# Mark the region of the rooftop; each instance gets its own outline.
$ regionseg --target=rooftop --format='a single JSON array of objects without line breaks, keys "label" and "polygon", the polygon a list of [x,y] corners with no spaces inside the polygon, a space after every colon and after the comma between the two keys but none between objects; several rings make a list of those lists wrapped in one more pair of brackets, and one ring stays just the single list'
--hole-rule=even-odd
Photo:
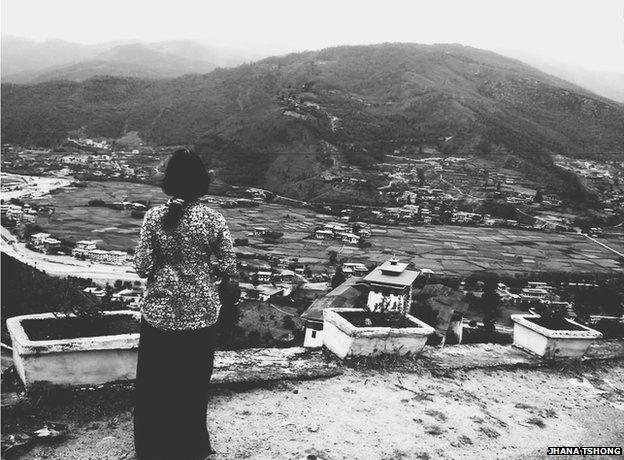
[{"label": "rooftop", "polygon": [[323,321],[323,310],[327,308],[339,307],[340,308],[353,308],[359,297],[364,293],[367,288],[362,282],[362,278],[358,277],[349,277],[346,281],[324,296],[317,298],[301,316],[303,318],[308,320],[319,321]]},{"label": "rooftop", "polygon": [[394,264],[389,261],[376,268],[364,278],[364,281],[368,283],[383,284],[402,287],[411,286],[420,274],[420,271],[414,271],[406,270],[407,264],[399,263]]}]

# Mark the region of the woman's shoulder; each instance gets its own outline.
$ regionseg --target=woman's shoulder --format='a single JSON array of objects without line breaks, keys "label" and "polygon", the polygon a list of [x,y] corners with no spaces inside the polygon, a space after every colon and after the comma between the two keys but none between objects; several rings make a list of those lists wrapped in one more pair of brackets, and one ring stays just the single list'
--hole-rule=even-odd
[{"label": "woman's shoulder", "polygon": [[198,203],[197,205],[193,207],[193,211],[199,214],[203,217],[216,223],[225,223],[225,219],[222,214],[206,204],[202,203]]},{"label": "woman's shoulder", "polygon": [[145,219],[152,219],[156,217],[161,216],[163,215],[166,209],[166,204],[162,204],[162,205],[155,206],[147,210],[145,214]]}]

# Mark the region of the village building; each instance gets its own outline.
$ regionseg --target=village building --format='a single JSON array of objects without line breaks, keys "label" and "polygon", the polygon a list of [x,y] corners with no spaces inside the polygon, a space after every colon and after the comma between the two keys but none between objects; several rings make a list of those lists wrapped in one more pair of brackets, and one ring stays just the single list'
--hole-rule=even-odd
[{"label": "village building", "polygon": [[140,305],[140,302],[143,297],[143,289],[132,288],[130,289],[124,289],[112,295],[112,299],[124,302],[129,308],[134,309],[139,309]]},{"label": "village building", "polygon": [[33,209],[24,209],[22,216],[21,221],[28,224],[34,224],[36,221],[37,216],[37,212]]},{"label": "village building", "polygon": [[316,230],[315,234],[315,238],[321,240],[326,240],[333,239],[334,233],[330,230],[326,230],[320,229],[322,230]]},{"label": "village building", "polygon": [[89,258],[96,262],[105,263],[115,264],[120,265],[126,261],[127,257],[127,253],[122,251],[108,251],[97,249],[89,251]]},{"label": "village building", "polygon": [[330,231],[334,234],[344,233],[349,231],[349,227],[345,224],[337,223],[327,223],[325,224],[324,225],[324,230],[326,230]]},{"label": "village building", "polygon": [[17,221],[21,220],[23,215],[23,210],[21,206],[15,205],[10,205],[6,212],[6,216],[7,218],[12,220]]},{"label": "village building", "polygon": [[294,271],[287,269],[283,269],[278,275],[283,283],[290,283],[294,282],[296,278],[296,274]]},{"label": "village building", "polygon": [[256,278],[259,283],[270,283],[272,278],[272,272],[270,271],[258,271],[256,275]]},{"label": "village building", "polygon": [[369,271],[365,265],[361,263],[343,263],[342,268],[343,273],[348,277],[351,276],[362,277],[366,275]]},{"label": "village building", "polygon": [[54,252],[60,249],[61,243],[61,241],[57,239],[53,238],[50,237],[43,240],[43,251],[46,253]]},{"label": "village building", "polygon": [[88,257],[90,252],[97,249],[96,241],[92,240],[82,240],[77,242],[75,247],[72,251],[72,256],[77,257],[82,257],[80,256]]},{"label": "village building", "polygon": [[528,282],[527,283],[527,287],[533,289],[552,289],[552,287],[546,282],[530,281]]},{"label": "village building", "polygon": [[356,277],[351,277],[326,295],[315,300],[305,312],[301,316],[305,321],[304,347],[313,348],[320,348],[323,344],[323,310],[327,308],[356,308],[358,301],[366,294],[367,286],[362,282],[362,278]]},{"label": "village building", "polygon": [[549,294],[547,290],[542,288],[523,288],[520,297],[522,301],[531,302],[536,302],[534,301],[540,302],[545,301]]},{"label": "village building", "polygon": [[93,295],[98,298],[102,298],[106,295],[106,291],[102,288],[94,287],[87,287],[83,289],[83,292]]},{"label": "village building", "polygon": [[341,240],[349,244],[357,245],[360,243],[361,237],[352,233],[345,233],[341,234]]},{"label": "village building", "polygon": [[252,232],[253,236],[263,236],[267,234],[269,230],[267,228],[263,227],[254,227]]},{"label": "village building", "polygon": [[47,233],[40,232],[32,235],[30,242],[34,249],[41,252],[48,252],[55,251],[60,248],[61,241],[51,237],[51,234]]},{"label": "village building", "polygon": [[371,310],[375,310],[384,302],[389,302],[389,309],[404,312],[411,305],[412,287],[413,283],[421,273],[418,271],[407,270],[407,264],[399,262],[395,257],[376,268],[363,279],[368,285],[370,289],[367,302],[367,307]]}]

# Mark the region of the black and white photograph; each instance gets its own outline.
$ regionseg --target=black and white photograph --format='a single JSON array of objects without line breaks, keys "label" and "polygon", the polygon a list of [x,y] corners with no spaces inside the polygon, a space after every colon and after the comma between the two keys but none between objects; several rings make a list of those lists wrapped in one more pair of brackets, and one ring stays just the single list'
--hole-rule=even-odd
[{"label": "black and white photograph", "polygon": [[619,459],[624,445],[624,0],[3,0],[0,4],[1,460],[255,460]]}]

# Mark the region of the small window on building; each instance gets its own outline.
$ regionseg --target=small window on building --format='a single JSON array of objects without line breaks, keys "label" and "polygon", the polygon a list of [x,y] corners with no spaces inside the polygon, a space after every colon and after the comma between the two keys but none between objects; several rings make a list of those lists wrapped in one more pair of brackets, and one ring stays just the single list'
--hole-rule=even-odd
[{"label": "small window on building", "polygon": [[316,330],[312,330],[311,335],[312,338],[316,338],[317,332]]}]

